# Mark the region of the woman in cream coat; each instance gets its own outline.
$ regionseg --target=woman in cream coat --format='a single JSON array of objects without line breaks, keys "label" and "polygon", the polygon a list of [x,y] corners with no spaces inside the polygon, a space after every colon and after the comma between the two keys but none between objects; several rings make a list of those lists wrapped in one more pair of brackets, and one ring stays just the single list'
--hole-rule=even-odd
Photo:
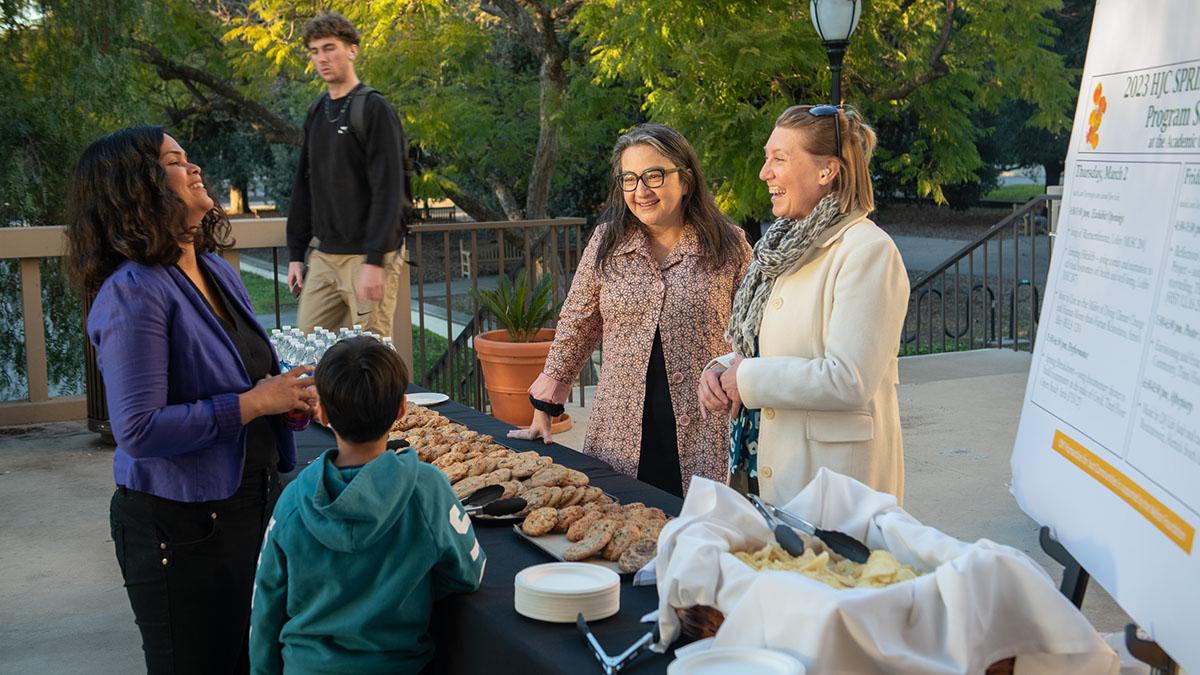
[{"label": "woman in cream coat", "polygon": [[866,216],[875,207],[867,165],[875,144],[875,134],[855,113],[830,106],[793,106],[781,115],[767,144],[761,179],[768,184],[776,221],[754,248],[754,258],[737,294],[727,336],[736,350],[704,373],[697,394],[709,412],[731,412],[731,470],[735,487],[758,493],[772,503],[783,504],[792,499],[823,466],[855,478],[877,490],[903,497],[903,455],[896,389],[898,348],[909,292],[908,276],[893,241]]}]

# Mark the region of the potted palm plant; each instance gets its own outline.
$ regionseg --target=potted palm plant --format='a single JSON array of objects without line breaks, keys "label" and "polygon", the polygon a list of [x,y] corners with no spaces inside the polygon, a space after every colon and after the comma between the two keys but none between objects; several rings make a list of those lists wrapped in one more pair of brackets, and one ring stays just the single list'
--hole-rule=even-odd
[{"label": "potted palm plant", "polygon": [[[485,387],[489,393],[493,417],[517,426],[528,426],[532,422],[534,410],[528,399],[527,389],[542,371],[556,331],[543,327],[558,315],[562,302],[554,302],[550,276],[542,276],[529,292],[526,272],[523,268],[517,276],[515,285],[506,275],[501,275],[495,290],[472,289],[471,294],[504,328],[480,333],[474,337],[474,348],[482,366]],[[570,429],[570,418],[565,414],[555,420],[554,432]]]}]

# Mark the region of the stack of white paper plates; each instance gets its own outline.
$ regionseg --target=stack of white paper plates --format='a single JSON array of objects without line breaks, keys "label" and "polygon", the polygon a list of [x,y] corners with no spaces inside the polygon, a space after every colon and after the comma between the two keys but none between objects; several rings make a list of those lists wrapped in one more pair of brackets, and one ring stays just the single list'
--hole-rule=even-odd
[{"label": "stack of white paper plates", "polygon": [[617,573],[605,567],[588,563],[561,562],[537,565],[522,570],[515,578],[515,610],[526,617],[549,622],[574,622],[579,612],[589,621],[606,618],[618,612],[620,603],[620,579]]},{"label": "stack of white paper plates", "polygon": [[804,675],[805,671],[804,665],[797,659],[786,653],[764,648],[716,648],[690,653],[677,659],[668,665],[667,675],[742,675],[746,673],[754,673],[758,675]]}]

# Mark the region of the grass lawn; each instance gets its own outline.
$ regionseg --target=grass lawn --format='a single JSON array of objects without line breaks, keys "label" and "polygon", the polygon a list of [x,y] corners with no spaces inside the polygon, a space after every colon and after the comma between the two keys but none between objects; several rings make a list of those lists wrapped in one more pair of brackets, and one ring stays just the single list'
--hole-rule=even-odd
[{"label": "grass lawn", "polygon": [[1017,202],[1025,202],[1037,195],[1045,194],[1045,186],[1034,184],[1016,184],[1000,186],[983,196],[984,200],[1006,201]]},{"label": "grass lawn", "polygon": [[[272,287],[272,280],[253,274],[242,273],[241,278],[247,289],[256,313],[265,314],[274,312],[275,299]],[[298,300],[294,298],[284,282],[276,283],[279,289],[279,302],[281,311],[295,310],[298,306]]]},{"label": "grass lawn", "polygon": [[[242,279],[246,286],[256,312],[260,314],[273,314],[275,300],[271,280],[252,274],[243,274]],[[447,351],[448,340],[430,331],[425,331],[426,348],[429,352],[425,362],[430,366]],[[280,308],[282,312],[295,311],[298,307],[298,300],[293,297],[284,283],[278,283]],[[421,362],[420,345],[421,331],[418,325],[412,325],[412,341],[414,353],[414,364],[419,370]],[[461,298],[455,297],[456,309],[461,302]]]}]

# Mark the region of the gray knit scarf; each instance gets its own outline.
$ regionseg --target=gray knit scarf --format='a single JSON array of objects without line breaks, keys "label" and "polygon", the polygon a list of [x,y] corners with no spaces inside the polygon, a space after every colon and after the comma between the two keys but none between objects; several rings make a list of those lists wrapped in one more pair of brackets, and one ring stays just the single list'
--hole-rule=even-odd
[{"label": "gray knit scarf", "polygon": [[776,278],[792,269],[818,236],[841,219],[837,195],[830,194],[823,198],[808,216],[801,220],[778,218],[754,246],[753,257],[734,299],[731,317],[725,337],[738,355],[755,356],[756,340],[764,310]]}]

